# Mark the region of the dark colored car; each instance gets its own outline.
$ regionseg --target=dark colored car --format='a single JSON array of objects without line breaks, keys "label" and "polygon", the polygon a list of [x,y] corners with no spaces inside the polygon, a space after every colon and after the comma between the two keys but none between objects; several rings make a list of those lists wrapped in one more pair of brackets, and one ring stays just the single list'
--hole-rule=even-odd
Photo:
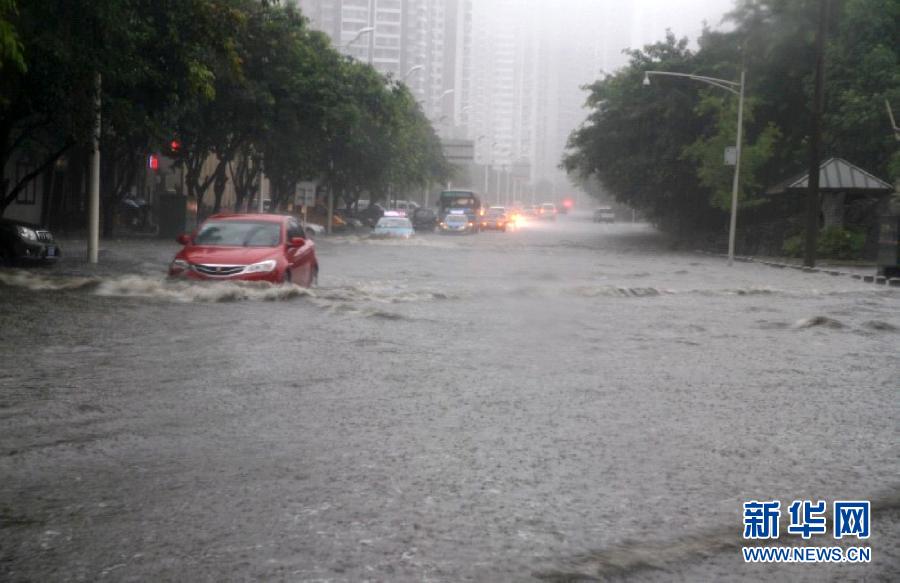
[{"label": "dark colored car", "polygon": [[308,287],[316,282],[319,269],[313,241],[307,237],[298,220],[290,216],[263,214],[222,214],[212,216],[203,223],[193,236],[181,235],[177,241],[185,246],[174,258],[169,269],[169,276],[203,280],[220,280],[267,281],[273,283],[291,283]]},{"label": "dark colored car", "polygon": [[510,220],[505,208],[501,207],[490,207],[482,218],[481,216],[481,227],[485,230],[500,230],[505,232],[510,224]]},{"label": "dark colored car", "polygon": [[593,217],[593,222],[615,223],[615,214],[611,207],[600,207],[594,210]]},{"label": "dark colored car", "polygon": [[0,219],[0,265],[10,266],[28,263],[51,263],[57,261],[61,256],[61,251],[50,230],[25,222],[7,219]]},{"label": "dark colored car", "polygon": [[557,217],[558,212],[555,204],[551,203],[543,203],[538,210],[538,215],[539,219],[555,221]]},{"label": "dark colored car", "polygon": [[356,218],[360,220],[367,226],[374,227],[383,216],[386,210],[380,203],[369,204],[365,209],[357,214]]},{"label": "dark colored car", "polygon": [[420,207],[414,211],[411,219],[416,230],[433,231],[436,227],[438,223],[438,216],[434,209]]}]

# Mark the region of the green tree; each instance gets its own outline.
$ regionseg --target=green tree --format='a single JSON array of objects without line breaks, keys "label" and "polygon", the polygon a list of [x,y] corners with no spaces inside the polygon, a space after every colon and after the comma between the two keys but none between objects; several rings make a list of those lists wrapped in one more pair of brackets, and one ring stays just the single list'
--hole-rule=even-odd
[{"label": "green tree", "polygon": [[847,158],[879,176],[893,180],[900,178],[900,154],[889,123],[884,104],[886,99],[896,107],[900,102],[900,3],[889,0],[845,0],[833,26],[832,39],[827,48],[827,102],[824,139],[826,147],[831,154]]},{"label": "green tree", "polygon": [[[93,81],[96,71],[104,69],[109,57],[99,51],[94,38],[95,32],[104,25],[103,1],[83,7],[61,0],[36,0],[19,6],[16,12],[14,4],[7,3],[3,14],[6,42],[12,42],[15,48],[17,66],[3,66],[0,70],[0,85],[2,92],[0,99],[0,214],[16,199],[20,192],[52,166],[57,159],[76,144],[88,142],[93,121]],[[6,174],[10,159],[27,160],[25,173]]]},{"label": "green tree", "polygon": [[720,214],[709,206],[709,191],[698,183],[695,166],[684,155],[684,150],[704,132],[703,121],[690,114],[699,102],[700,84],[684,80],[661,81],[645,88],[642,83],[645,70],[683,71],[691,69],[695,56],[687,47],[687,39],[677,39],[670,33],[665,41],[632,52],[629,66],[591,86],[588,104],[593,110],[584,126],[572,134],[563,167],[583,178],[596,177],[605,189],[619,202],[639,210],[652,221],[666,229],[686,229],[709,220],[709,214]]},{"label": "green tree", "polygon": [[[724,164],[723,155],[726,148],[734,146],[736,139],[737,100],[706,92],[695,110],[702,117],[709,116],[712,121],[712,131],[709,136],[704,136],[685,148],[684,156],[696,164],[699,183],[711,192],[711,205],[724,211],[730,211],[732,198],[734,168]],[[776,144],[781,135],[780,130],[770,122],[751,143],[745,136],[742,150],[739,183],[739,207],[755,206],[761,202],[760,195],[767,186],[763,170],[771,158]],[[744,110],[744,125],[753,125],[754,99],[746,99]]]},{"label": "green tree", "polygon": [[25,69],[25,62],[23,52],[23,46],[13,21],[18,16],[18,8],[15,0],[0,0],[0,69],[7,65],[22,71]]},{"label": "green tree", "polygon": [[[672,38],[633,53],[629,66],[591,86],[591,113],[585,126],[573,133],[564,166],[584,178],[596,178],[617,200],[636,208],[663,227],[688,226],[716,230],[724,229],[723,210],[729,209],[731,168],[722,165],[722,149],[734,143],[736,100],[687,80],[666,79],[643,89],[639,84],[644,70],[655,69],[735,79],[742,67],[747,71],[747,109],[741,181],[741,204],[753,206],[771,203],[775,212],[776,201],[768,201],[763,194],[766,188],[803,169],[807,159],[814,66],[814,45],[818,0],[742,0],[728,17],[734,27],[727,31],[706,30],[698,40],[699,50],[691,51]],[[884,99],[900,103],[900,68],[897,63],[900,38],[900,5],[889,0],[845,0],[832,2],[826,80],[825,153],[844,157],[879,175],[895,179],[900,168],[900,157],[884,111]]]},{"label": "green tree", "polygon": [[[173,110],[172,132],[179,143],[178,151],[172,153],[178,165],[183,167],[186,187],[189,195],[196,199],[198,208],[203,213],[205,195],[215,183],[216,194],[213,210],[218,210],[227,179],[229,164],[252,132],[258,118],[255,106],[255,88],[246,76],[247,43],[261,32],[252,26],[262,19],[258,12],[270,10],[268,5],[249,0],[230,0],[208,5],[201,18],[189,23],[187,27],[187,41],[198,57],[189,68],[189,74],[198,81],[193,91],[188,92]],[[211,173],[207,170],[211,160],[213,165]]]}]

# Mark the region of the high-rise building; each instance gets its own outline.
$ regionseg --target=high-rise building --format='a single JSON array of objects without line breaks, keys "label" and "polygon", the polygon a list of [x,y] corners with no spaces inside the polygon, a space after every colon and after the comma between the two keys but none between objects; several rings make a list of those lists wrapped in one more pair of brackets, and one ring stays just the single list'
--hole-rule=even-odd
[{"label": "high-rise building", "polygon": [[466,132],[471,78],[472,0],[299,0],[299,6],[314,27],[327,33],[341,52],[371,64],[379,71],[406,83],[438,130],[446,137],[463,137]]},{"label": "high-rise building", "polygon": [[585,119],[587,111],[584,107],[588,94],[584,87],[598,78],[604,69],[610,72],[625,63],[627,57],[620,52],[629,45],[631,33],[629,6],[612,0],[481,0],[476,7],[473,122],[470,135],[477,139],[476,158],[481,162],[516,173],[516,177],[542,189],[541,195],[561,194],[569,185],[568,179],[559,167],[569,136]]}]

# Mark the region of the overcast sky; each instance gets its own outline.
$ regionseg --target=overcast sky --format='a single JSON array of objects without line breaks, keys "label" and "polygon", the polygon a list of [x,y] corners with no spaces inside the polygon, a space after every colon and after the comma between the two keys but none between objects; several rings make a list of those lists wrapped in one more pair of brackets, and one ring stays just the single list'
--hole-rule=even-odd
[{"label": "overcast sky", "polygon": [[[666,28],[671,28],[677,37],[688,36],[692,41],[697,38],[702,30],[703,20],[707,21],[711,27],[718,28],[723,16],[733,8],[735,0],[634,0],[635,18],[643,24],[633,28],[633,38],[642,45],[663,39]],[[623,6],[629,2],[620,2]]]}]

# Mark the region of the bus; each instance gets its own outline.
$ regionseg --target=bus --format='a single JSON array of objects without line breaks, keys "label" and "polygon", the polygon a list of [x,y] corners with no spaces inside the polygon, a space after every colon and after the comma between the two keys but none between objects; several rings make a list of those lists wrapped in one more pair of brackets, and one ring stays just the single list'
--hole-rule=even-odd
[{"label": "bus", "polygon": [[451,209],[463,209],[472,222],[478,223],[479,217],[484,214],[484,208],[481,201],[480,195],[473,191],[467,190],[449,190],[441,192],[438,201],[439,212],[438,216],[441,221],[448,214]]}]

